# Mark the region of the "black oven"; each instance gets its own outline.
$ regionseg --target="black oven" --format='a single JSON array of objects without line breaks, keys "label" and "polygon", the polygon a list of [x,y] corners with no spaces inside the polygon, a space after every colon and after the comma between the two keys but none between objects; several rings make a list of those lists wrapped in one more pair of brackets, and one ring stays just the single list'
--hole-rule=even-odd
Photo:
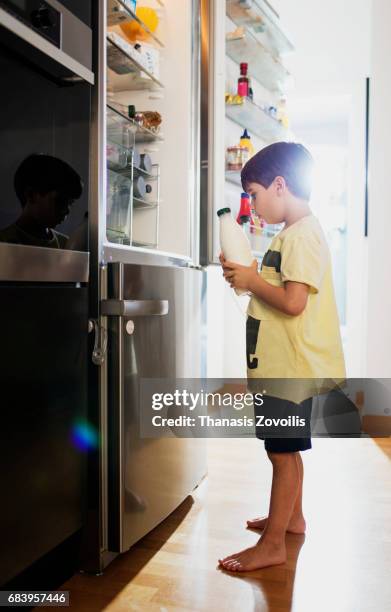
[{"label": "black oven", "polygon": [[81,445],[80,432],[87,427],[88,322],[89,258],[88,232],[90,195],[90,102],[94,76],[92,66],[92,35],[89,12],[91,3],[85,0],[0,0],[0,63],[1,85],[0,108],[0,316],[2,322],[0,368],[0,386],[2,390],[0,432],[0,486],[4,499],[0,509],[0,585],[7,583],[63,542],[79,533],[84,524],[83,496],[85,491],[86,451]]}]

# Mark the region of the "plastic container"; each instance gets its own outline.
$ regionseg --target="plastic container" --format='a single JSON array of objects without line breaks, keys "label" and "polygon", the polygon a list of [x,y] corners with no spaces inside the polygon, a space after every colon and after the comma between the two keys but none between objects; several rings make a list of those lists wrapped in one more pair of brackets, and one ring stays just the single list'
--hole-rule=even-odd
[{"label": "plastic container", "polygon": [[130,244],[131,214],[131,181],[127,178],[108,170],[107,181],[107,236],[109,241],[121,244]]},{"label": "plastic container", "polygon": [[[245,266],[250,266],[254,260],[249,241],[243,230],[232,217],[230,208],[224,208],[217,211],[220,222],[220,246],[225,258],[230,261]],[[235,289],[237,295],[247,294],[247,290]]]},{"label": "plastic container", "polygon": [[141,175],[134,179],[133,186],[133,193],[134,197],[141,199],[143,199],[147,193],[146,184],[144,179]]}]

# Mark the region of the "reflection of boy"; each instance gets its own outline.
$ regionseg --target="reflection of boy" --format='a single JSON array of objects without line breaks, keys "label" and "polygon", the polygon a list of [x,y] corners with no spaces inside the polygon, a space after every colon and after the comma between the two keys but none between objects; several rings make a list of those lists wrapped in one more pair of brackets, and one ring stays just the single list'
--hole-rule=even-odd
[{"label": "reflection of boy", "polygon": [[13,224],[6,228],[0,230],[0,242],[55,248],[65,248],[67,236],[53,229],[67,218],[73,201],[81,197],[83,186],[80,176],[65,162],[55,157],[41,154],[34,154],[27,157],[19,166],[14,176],[14,188],[22,207],[21,215]]}]

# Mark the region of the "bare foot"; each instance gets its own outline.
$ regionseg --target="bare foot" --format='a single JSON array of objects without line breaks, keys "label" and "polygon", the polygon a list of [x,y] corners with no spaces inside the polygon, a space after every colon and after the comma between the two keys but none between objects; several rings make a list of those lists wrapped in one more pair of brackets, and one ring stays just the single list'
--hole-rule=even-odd
[{"label": "bare foot", "polygon": [[[287,532],[297,534],[304,534],[306,529],[306,523],[304,517],[300,517],[298,518],[292,518],[288,525]],[[259,517],[247,521],[247,527],[252,529],[265,530],[268,518],[268,517]]]},{"label": "bare foot", "polygon": [[227,571],[238,572],[251,571],[285,563],[286,559],[286,549],[284,543],[277,545],[268,543],[266,540],[261,540],[259,544],[227,557],[219,561],[220,566]]}]

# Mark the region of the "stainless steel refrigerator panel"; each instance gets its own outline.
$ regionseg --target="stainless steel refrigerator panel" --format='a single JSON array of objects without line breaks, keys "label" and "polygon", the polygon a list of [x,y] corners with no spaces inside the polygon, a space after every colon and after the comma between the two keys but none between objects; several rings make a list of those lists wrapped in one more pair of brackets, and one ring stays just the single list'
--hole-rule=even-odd
[{"label": "stainless steel refrigerator panel", "polygon": [[53,282],[86,283],[89,278],[89,253],[83,252],[13,244],[0,243],[0,281],[25,282]]},{"label": "stainless steel refrigerator panel", "polygon": [[206,473],[206,440],[181,438],[139,439],[140,412],[139,385],[141,378],[199,378],[202,374],[202,297],[204,290],[205,272],[199,270],[115,264],[111,270],[112,285],[109,294],[110,300],[143,301],[160,304],[168,304],[168,308],[157,309],[154,314],[134,317],[115,315],[109,317],[109,497],[109,550],[123,552],[157,525],[175,509],[197,485]]}]

